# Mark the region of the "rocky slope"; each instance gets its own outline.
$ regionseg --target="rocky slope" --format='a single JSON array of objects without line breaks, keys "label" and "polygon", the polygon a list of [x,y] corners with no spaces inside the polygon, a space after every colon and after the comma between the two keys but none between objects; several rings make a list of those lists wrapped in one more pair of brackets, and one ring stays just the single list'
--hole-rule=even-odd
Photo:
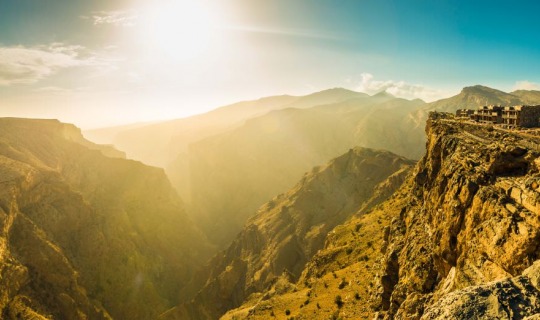
[{"label": "rocky slope", "polygon": [[306,263],[323,245],[328,232],[354,214],[360,215],[370,208],[388,198],[403,181],[414,162],[385,151],[376,151],[371,149],[355,148],[322,167],[317,167],[305,175],[293,189],[276,197],[261,207],[256,215],[252,217],[228,249],[217,255],[210,263],[205,286],[190,303],[185,304],[163,315],[163,319],[214,319],[229,309],[237,306],[251,293],[263,291],[285,273],[290,281],[297,281]]},{"label": "rocky slope", "polygon": [[[381,285],[377,301],[387,317],[402,318],[417,318],[423,315],[425,308],[440,303],[440,299],[454,291],[520,275],[528,267],[539,258],[540,250],[539,212],[536,208],[538,168],[536,159],[539,155],[535,146],[524,142],[533,138],[475,125],[461,125],[439,121],[429,121],[427,129],[428,137],[427,154],[418,165],[415,177],[411,184],[410,204],[404,209],[399,221],[390,228],[389,244],[385,252]],[[467,304],[467,299],[462,299],[462,308]]]},{"label": "rocky slope", "polygon": [[0,280],[0,307],[2,318],[11,319],[151,319],[175,302],[179,291],[191,276],[192,270],[205,259],[203,252],[208,251],[206,240],[185,215],[181,203],[161,169],[148,167],[138,162],[104,156],[107,154],[122,156],[110,148],[96,145],[84,139],[76,127],[51,120],[7,119],[0,119]]},{"label": "rocky slope", "polygon": [[228,312],[222,319],[262,319],[274,317],[280,319],[342,318],[429,319],[520,319],[540,313],[540,289],[538,280],[540,252],[540,173],[540,141],[533,135],[499,130],[488,127],[442,120],[429,120],[426,128],[428,139],[426,154],[400,189],[387,201],[359,218],[354,218],[333,230],[327,238],[325,248],[316,254],[307,265],[298,281],[283,279],[263,294],[250,296],[240,308]]}]

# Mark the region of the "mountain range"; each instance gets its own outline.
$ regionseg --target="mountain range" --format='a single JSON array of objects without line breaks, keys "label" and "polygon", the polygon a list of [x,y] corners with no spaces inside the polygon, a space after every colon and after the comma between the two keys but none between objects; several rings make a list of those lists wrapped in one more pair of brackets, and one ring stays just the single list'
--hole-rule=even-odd
[{"label": "mountain range", "polygon": [[332,89],[301,97],[278,96],[226,106],[203,115],[160,123],[138,124],[83,133],[105,144],[90,142],[77,127],[54,120],[0,118],[0,311],[4,319],[339,319],[533,319],[540,311],[540,240],[538,215],[540,211],[540,139],[534,135],[454,121],[449,113],[433,117],[431,111],[451,111],[480,104],[540,104],[540,91],[505,92],[475,85],[450,98],[431,103],[397,98],[387,93],[368,95],[343,89]]},{"label": "mountain range", "polygon": [[113,144],[119,149],[125,151],[128,157],[165,168],[167,175],[185,203],[192,218],[204,232],[213,244],[222,248],[241,230],[244,223],[263,203],[275,195],[292,187],[299,178],[314,166],[322,164],[356,146],[387,150],[411,159],[418,159],[423,155],[425,148],[424,126],[429,112],[435,110],[452,112],[461,108],[473,108],[485,104],[532,104],[540,99],[540,91],[517,91],[509,93],[478,85],[464,88],[457,96],[430,103],[419,100],[408,100],[397,98],[386,92],[381,92],[372,96],[340,88],[331,89],[300,97],[286,96],[269,97],[222,107],[204,114],[177,120],[116,130],[109,129],[85,132],[88,137],[101,136],[101,142]]}]

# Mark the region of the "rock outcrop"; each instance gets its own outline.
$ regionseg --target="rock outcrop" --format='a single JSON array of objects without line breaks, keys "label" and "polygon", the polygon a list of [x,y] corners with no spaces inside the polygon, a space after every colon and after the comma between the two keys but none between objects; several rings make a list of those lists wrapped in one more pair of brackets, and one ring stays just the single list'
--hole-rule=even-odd
[{"label": "rock outcrop", "polygon": [[496,281],[481,285],[473,286],[452,292],[446,295],[427,309],[421,319],[522,319],[540,315],[540,261],[537,261],[519,276]]},{"label": "rock outcrop", "polygon": [[517,276],[539,258],[540,232],[535,192],[532,188],[539,174],[535,161],[539,154],[535,150],[523,147],[526,137],[505,131],[494,130],[490,127],[439,120],[427,122],[428,143],[426,155],[417,166],[414,179],[410,181],[411,190],[410,203],[403,211],[398,223],[390,227],[389,244],[385,254],[378,298],[379,307],[386,312],[387,318],[413,318],[422,316],[424,307],[436,303],[449,292]]},{"label": "rock outcrop", "polygon": [[86,141],[76,127],[53,120],[5,119],[0,119],[0,271],[0,309],[4,319],[151,319],[168,308],[176,301],[179,290],[188,281],[195,266],[203,262],[207,242],[185,215],[181,202],[168,182],[163,170],[146,166],[138,162],[121,159],[121,153]]}]

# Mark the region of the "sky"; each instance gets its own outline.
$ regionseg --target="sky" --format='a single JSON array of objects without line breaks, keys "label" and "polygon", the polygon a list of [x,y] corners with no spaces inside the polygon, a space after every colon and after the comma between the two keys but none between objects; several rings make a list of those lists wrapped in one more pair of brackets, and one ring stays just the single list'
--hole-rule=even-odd
[{"label": "sky", "polygon": [[341,87],[372,94],[384,90],[404,98],[420,98],[429,102],[456,94],[465,86],[481,84],[509,92],[518,89],[540,90],[540,40],[537,14],[540,10],[539,1],[351,0],[66,0],[0,0],[0,116],[54,118],[73,123],[85,129],[189,116],[234,102],[281,94],[302,95],[330,88]]}]

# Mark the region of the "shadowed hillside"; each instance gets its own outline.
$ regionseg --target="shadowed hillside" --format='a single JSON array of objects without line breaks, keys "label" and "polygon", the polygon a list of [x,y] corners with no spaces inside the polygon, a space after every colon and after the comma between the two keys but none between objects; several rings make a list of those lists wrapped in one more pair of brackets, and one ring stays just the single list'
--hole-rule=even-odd
[{"label": "shadowed hillside", "polygon": [[0,223],[1,271],[0,307],[4,318],[45,319],[106,319],[111,316],[118,319],[151,319],[175,302],[179,291],[190,278],[194,268],[205,260],[208,249],[206,240],[186,216],[181,202],[169,183],[162,169],[149,167],[135,161],[106,157],[103,153],[112,153],[110,147],[102,147],[86,141],[76,127],[53,120],[5,119],[0,119]]}]

